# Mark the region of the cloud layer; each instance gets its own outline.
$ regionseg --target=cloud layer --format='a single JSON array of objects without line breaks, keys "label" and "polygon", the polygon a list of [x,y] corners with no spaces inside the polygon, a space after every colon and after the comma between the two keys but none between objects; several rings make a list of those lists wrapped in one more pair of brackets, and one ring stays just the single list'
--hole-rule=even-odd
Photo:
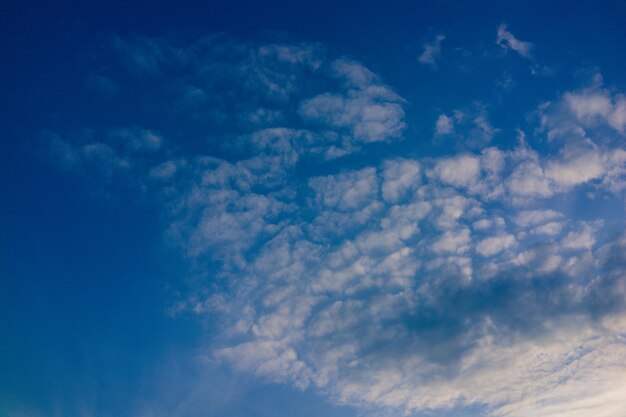
[{"label": "cloud layer", "polygon": [[[76,141],[56,135],[50,140],[52,156],[69,169],[95,169],[107,178],[119,170],[159,198],[169,225],[167,233],[196,265],[218,265],[215,281],[196,285],[178,307],[219,322],[219,331],[204,355],[269,381],[314,389],[341,404],[413,412],[479,403],[496,416],[620,416],[625,409],[626,387],[623,375],[626,358],[626,237],[621,219],[569,215],[556,203],[581,193],[623,203],[626,168],[624,144],[624,97],[597,85],[567,92],[536,109],[538,123],[528,126],[550,146],[540,152],[518,131],[517,144],[507,147],[490,144],[495,131],[483,109],[439,115],[435,125],[437,135],[455,135],[471,144],[470,151],[437,156],[410,157],[395,154],[392,144],[405,138],[405,100],[375,74],[353,59],[331,56],[321,45],[301,44],[248,45],[217,37],[182,46],[143,37],[130,39],[115,38],[111,45],[132,76],[169,80],[161,105],[174,108],[195,127],[211,119],[206,150],[198,150],[141,128],[110,131]],[[529,57],[531,44],[519,41],[501,25],[497,44]],[[359,158],[359,152],[375,144],[388,146],[374,158]],[[435,48],[423,62],[434,64]]]}]

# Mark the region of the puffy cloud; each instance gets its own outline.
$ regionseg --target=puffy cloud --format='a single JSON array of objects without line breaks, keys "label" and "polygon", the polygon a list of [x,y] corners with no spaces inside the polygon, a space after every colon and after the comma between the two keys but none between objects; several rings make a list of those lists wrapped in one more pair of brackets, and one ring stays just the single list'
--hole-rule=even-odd
[{"label": "puffy cloud", "polygon": [[563,98],[566,105],[579,121],[588,125],[601,120],[622,134],[626,126],[626,98],[622,94],[611,97],[609,91],[599,88],[591,88],[579,91],[566,93]]},{"label": "puffy cloud", "polygon": [[561,223],[557,222],[550,222],[543,225],[536,227],[532,230],[532,233],[537,234],[552,235],[550,236],[556,235],[560,233],[563,227]]},{"label": "puffy cloud", "polygon": [[419,163],[416,161],[399,159],[399,160],[385,161],[382,175],[383,179],[382,188],[382,195],[385,200],[393,203],[398,201],[407,194],[410,190],[414,190],[421,183],[421,172]]},{"label": "puffy cloud", "polygon": [[431,247],[434,252],[439,252],[463,253],[469,251],[470,237],[470,231],[466,227],[457,231],[446,231],[439,239],[435,241]]},{"label": "puffy cloud", "polygon": [[604,164],[599,153],[592,151],[582,152],[574,154],[570,154],[556,161],[552,161],[547,164],[546,171],[546,176],[559,185],[571,186],[583,183],[603,175],[605,171],[606,164]]},{"label": "puffy cloud", "polygon": [[377,197],[378,193],[378,179],[375,168],[367,168],[360,171],[347,173],[331,176],[312,178],[309,182],[309,186],[316,192],[316,199],[318,203],[324,206],[344,211],[360,208]]},{"label": "puffy cloud", "polygon": [[515,168],[506,181],[507,188],[510,194],[515,197],[549,197],[553,195],[553,191],[550,183],[540,163],[538,153],[527,148],[520,148],[515,151],[513,156],[516,160]]},{"label": "puffy cloud", "polygon": [[624,133],[626,126],[626,97],[623,95],[619,95],[616,99],[612,110],[608,117],[608,121],[610,125],[621,133]]},{"label": "puffy cloud", "polygon": [[561,218],[564,216],[560,213],[554,210],[523,210],[525,211],[520,211],[514,219],[516,224],[522,227],[526,227],[533,226],[544,223],[550,220]]},{"label": "puffy cloud", "polygon": [[485,256],[491,256],[508,249],[514,245],[516,241],[513,235],[508,234],[504,235],[491,237],[486,238],[477,243],[476,250],[480,255]]},{"label": "puffy cloud", "polygon": [[[557,139],[566,140],[570,138],[584,138],[591,133],[595,133],[592,129],[600,127],[608,127],[620,134],[624,133],[626,117],[626,99],[623,94],[613,92],[603,86],[603,80],[601,74],[595,74],[590,86],[576,90],[565,92],[556,102],[548,102],[540,110],[542,127],[547,131],[549,139]],[[606,143],[598,138],[591,138],[599,144]],[[609,135],[609,140],[614,136]]]},{"label": "puffy cloud", "polygon": [[338,130],[338,133],[348,133],[355,142],[376,142],[399,138],[406,127],[404,120],[404,111],[402,107],[402,99],[389,88],[379,82],[373,74],[355,62],[340,60],[334,63],[332,68],[335,76],[346,81],[349,88],[346,94],[323,93],[305,101],[300,108],[299,112],[302,117],[313,122],[317,122],[332,130]]},{"label": "puffy cloud", "polygon": [[555,102],[546,104],[539,109],[541,125],[549,140],[562,144],[557,154],[545,163],[546,175],[553,183],[553,189],[561,191],[584,183],[599,181],[602,187],[609,192],[619,194],[624,187],[624,175],[626,168],[624,161],[623,134],[624,126],[621,121],[624,98],[622,94],[612,94],[601,86],[601,76],[597,75],[592,86],[579,90],[567,92]]},{"label": "puffy cloud", "polygon": [[505,220],[501,217],[496,217],[492,219],[486,219],[488,218],[478,220],[473,223],[472,226],[474,230],[479,231],[490,230],[496,228],[500,228],[505,226]]},{"label": "puffy cloud", "polygon": [[452,118],[444,114],[440,114],[436,121],[435,127],[435,131],[436,135],[443,135],[450,134],[454,132],[454,122]]},{"label": "puffy cloud", "polygon": [[591,249],[595,243],[595,239],[593,231],[591,227],[585,224],[581,231],[571,231],[563,238],[562,242],[562,246],[566,249]]},{"label": "puffy cloud", "polygon": [[443,182],[457,187],[468,186],[476,181],[480,173],[480,159],[470,155],[461,155],[456,157],[440,160],[435,166],[434,171],[438,178]]},{"label": "puffy cloud", "polygon": [[[495,278],[445,290],[449,284],[437,284],[429,279],[421,286],[410,277],[419,276],[419,264],[405,263],[412,257],[411,250],[391,251],[393,262],[379,271],[366,253],[375,254],[376,247],[340,244],[325,261],[322,252],[309,250],[303,259],[316,259],[322,262],[304,277],[284,283],[292,297],[280,296],[278,306],[260,314],[256,320],[259,326],[274,323],[285,331],[263,330],[264,337],[219,350],[218,355],[238,367],[275,381],[290,381],[298,386],[314,385],[342,403],[393,407],[408,411],[450,407],[459,402],[489,404],[493,415],[522,416],[530,407],[547,416],[556,409],[563,413],[575,411],[569,404],[574,396],[582,395],[595,413],[606,411],[609,416],[621,405],[620,394],[624,388],[619,376],[626,350],[617,335],[606,329],[598,328],[585,311],[595,303],[596,282],[579,289],[567,279],[533,277],[529,279],[515,279],[516,270],[502,270]],[[442,251],[464,251],[469,238],[467,229],[442,235]],[[409,265],[407,278],[387,287],[392,265]],[[277,291],[271,285],[260,299],[275,299]],[[295,259],[274,266],[269,272],[273,275]],[[378,288],[373,292],[359,292],[363,286]],[[325,298],[340,290],[342,299]],[[462,262],[462,258],[450,257],[447,262]],[[607,321],[617,316],[605,311]],[[601,263],[609,261],[605,255],[600,255]],[[591,381],[595,381],[602,386],[596,390]],[[311,309],[309,302],[313,299],[317,308]],[[512,237],[500,236],[502,241],[510,241]],[[416,292],[408,290],[406,286],[418,288]]]}]

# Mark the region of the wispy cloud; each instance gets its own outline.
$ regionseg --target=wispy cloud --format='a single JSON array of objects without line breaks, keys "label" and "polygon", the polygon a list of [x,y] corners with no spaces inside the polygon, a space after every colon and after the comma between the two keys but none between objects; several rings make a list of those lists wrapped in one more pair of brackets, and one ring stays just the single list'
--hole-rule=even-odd
[{"label": "wispy cloud", "polygon": [[438,67],[437,60],[441,53],[441,45],[445,38],[444,34],[439,34],[430,42],[425,42],[423,45],[423,50],[422,54],[418,57],[419,62],[430,66],[435,69]]},{"label": "wispy cloud", "polygon": [[497,38],[496,43],[505,49],[510,49],[516,52],[520,55],[526,58],[529,58],[534,45],[532,43],[519,40],[509,31],[507,29],[507,25],[501,24],[497,30]]},{"label": "wispy cloud", "polygon": [[320,123],[328,128],[339,132],[346,131],[355,143],[379,142],[399,138],[405,129],[404,112],[402,105],[403,100],[389,88],[385,86],[370,72],[358,63],[340,59],[333,62],[331,66],[332,75],[345,82],[348,87],[346,94],[324,93],[307,100],[301,104],[299,112],[302,117],[309,121]]},{"label": "wispy cloud", "polygon": [[490,143],[498,131],[491,123],[484,105],[481,103],[474,103],[473,105],[462,109],[458,109],[448,113],[441,113],[435,121],[435,139],[442,142],[450,139],[454,139],[458,145],[472,149],[481,149]]}]

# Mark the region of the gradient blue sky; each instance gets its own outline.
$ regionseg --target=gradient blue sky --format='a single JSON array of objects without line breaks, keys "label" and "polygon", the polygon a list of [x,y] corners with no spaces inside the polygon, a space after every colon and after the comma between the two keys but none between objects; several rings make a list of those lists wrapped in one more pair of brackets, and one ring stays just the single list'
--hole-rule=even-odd
[{"label": "gradient blue sky", "polygon": [[157,4],[150,2],[51,2],[5,1],[0,8],[0,126],[0,416],[265,417],[295,416],[618,417],[626,416],[626,53],[626,3],[618,1],[592,2],[346,2],[242,1]]}]

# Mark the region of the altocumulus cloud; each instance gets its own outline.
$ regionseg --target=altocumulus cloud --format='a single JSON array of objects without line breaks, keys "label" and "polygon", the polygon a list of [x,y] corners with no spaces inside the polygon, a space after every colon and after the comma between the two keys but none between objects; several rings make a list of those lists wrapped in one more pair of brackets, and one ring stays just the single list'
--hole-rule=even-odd
[{"label": "altocumulus cloud", "polygon": [[[536,123],[528,127],[554,146],[541,153],[519,132],[517,145],[502,148],[489,144],[494,127],[474,151],[435,157],[409,157],[394,153],[393,143],[405,139],[405,100],[372,71],[353,59],[332,56],[321,44],[248,44],[217,35],[188,45],[144,37],[114,38],[110,45],[132,80],[140,80],[156,90],[154,107],[174,118],[190,137],[180,137],[175,130],[132,127],[85,135],[51,134],[50,153],[67,169],[93,169],[107,179],[118,172],[154,195],[168,220],[167,234],[195,265],[218,264],[215,282],[195,285],[177,308],[219,322],[219,333],[204,350],[204,356],[268,381],[312,389],[338,403],[371,409],[412,412],[478,404],[495,416],[622,416],[626,408],[626,309],[626,241],[621,220],[568,216],[551,203],[580,191],[625,202],[624,96],[597,85],[567,92],[535,109]],[[475,124],[485,126],[488,115],[481,113],[466,127],[459,116],[439,116],[436,132],[470,138]],[[497,43],[528,57],[531,45],[517,39],[501,25]],[[354,158],[371,145],[383,149],[376,158]]]}]

